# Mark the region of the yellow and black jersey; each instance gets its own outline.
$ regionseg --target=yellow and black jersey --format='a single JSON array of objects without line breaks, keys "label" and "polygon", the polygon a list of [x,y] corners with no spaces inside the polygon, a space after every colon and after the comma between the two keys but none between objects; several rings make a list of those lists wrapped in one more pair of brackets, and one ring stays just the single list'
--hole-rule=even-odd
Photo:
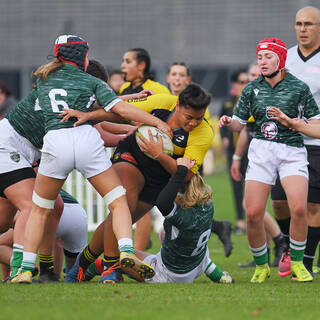
[{"label": "yellow and black jersey", "polygon": [[[190,133],[181,128],[176,128],[173,132],[173,137],[172,141],[174,146],[174,152],[173,157],[176,158],[184,156],[195,161],[195,166],[190,170],[194,173],[197,172],[202,163],[206,153],[212,144],[213,134],[213,130],[208,109],[207,109],[204,120],[194,129]],[[157,94],[145,98],[126,101],[129,103],[134,105],[166,122],[169,120],[175,108],[178,98],[179,97],[169,94]]]},{"label": "yellow and black jersey", "polygon": [[146,89],[152,90],[155,94],[166,93],[166,94],[170,94],[170,92],[168,88],[158,82],[148,79],[144,82],[144,83],[137,87],[133,88],[131,82],[125,82],[120,89],[119,94],[120,95],[134,94]]}]

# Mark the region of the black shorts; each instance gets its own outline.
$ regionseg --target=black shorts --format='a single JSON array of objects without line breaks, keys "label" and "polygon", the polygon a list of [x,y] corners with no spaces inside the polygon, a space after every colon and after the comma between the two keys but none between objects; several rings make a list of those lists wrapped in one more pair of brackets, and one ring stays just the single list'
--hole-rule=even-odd
[{"label": "black shorts", "polygon": [[[308,202],[313,203],[320,203],[320,146],[306,146],[308,154],[308,158],[309,166],[308,164],[309,178]],[[272,187],[271,192],[271,200],[287,200],[286,195],[281,185],[279,177],[278,176],[275,186]]]},{"label": "black shorts", "polygon": [[27,168],[23,168],[4,173],[0,174],[0,196],[4,198],[7,198],[4,194],[4,190],[8,187],[14,184],[23,180],[36,177],[36,174],[34,170],[30,167],[25,167]]},{"label": "black shorts", "polygon": [[148,157],[143,154],[139,148],[135,140],[131,139],[127,139],[120,141],[111,159],[112,163],[125,162],[129,163],[135,166],[141,173],[144,177],[145,183],[143,188],[139,195],[139,200],[140,200],[149,204],[154,205],[158,196],[158,195],[168,182],[170,178],[170,174],[161,166],[159,162]]}]

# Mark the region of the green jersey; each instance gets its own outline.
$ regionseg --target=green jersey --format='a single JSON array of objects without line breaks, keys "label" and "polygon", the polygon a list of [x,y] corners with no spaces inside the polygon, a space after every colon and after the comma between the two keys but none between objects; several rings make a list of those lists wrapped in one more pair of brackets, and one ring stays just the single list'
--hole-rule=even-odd
[{"label": "green jersey", "polygon": [[291,118],[303,117],[307,119],[319,118],[319,110],[307,84],[298,79],[288,72],[283,79],[272,88],[268,82],[261,76],[257,79],[249,83],[243,91],[239,100],[233,117],[242,123],[245,124],[252,114],[255,120],[255,131],[254,137],[258,139],[273,141],[296,147],[303,147],[303,138],[300,133],[292,131],[275,120],[271,120],[267,110],[273,106],[278,108]]},{"label": "green jersey", "polygon": [[59,193],[64,203],[71,203],[78,204],[78,202],[75,198],[65,191],[66,190],[61,189],[60,193]]},{"label": "green jersey", "polygon": [[13,110],[6,115],[6,117],[11,125],[15,130],[15,131],[28,140],[37,148],[41,149],[43,144],[43,138],[45,133],[44,126],[44,117],[42,112],[39,106],[38,99],[38,94],[36,89],[33,89],[28,95],[15,106]]},{"label": "green jersey", "polygon": [[76,121],[73,117],[66,122],[61,122],[60,112],[64,109],[71,108],[84,112],[88,112],[92,111],[94,100],[107,111],[116,103],[121,100],[117,97],[113,90],[103,81],[84,72],[75,66],[68,64],[62,64],[64,65],[49,75],[46,81],[38,80],[37,84],[39,96],[39,104],[43,112],[45,120],[45,131],[54,130],[64,128],[71,128]]},{"label": "green jersey", "polygon": [[165,238],[162,245],[161,252],[162,261],[169,271],[180,274],[189,272],[198,266],[202,261],[205,256],[207,248],[207,243],[211,235],[211,228],[213,216],[213,205],[210,203],[202,207],[196,206],[198,207],[184,208],[178,207],[177,210],[165,217],[164,225],[165,233]]}]

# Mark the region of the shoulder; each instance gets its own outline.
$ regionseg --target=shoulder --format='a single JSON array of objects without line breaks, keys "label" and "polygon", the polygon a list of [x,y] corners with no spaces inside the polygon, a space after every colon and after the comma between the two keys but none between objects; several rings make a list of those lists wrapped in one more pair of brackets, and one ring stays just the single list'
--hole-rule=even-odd
[{"label": "shoulder", "polygon": [[152,90],[157,94],[163,93],[170,94],[170,92],[168,88],[160,83],[149,79],[148,79],[142,84],[143,89],[148,89]]},{"label": "shoulder", "polygon": [[121,87],[119,91],[119,95],[121,95],[124,90],[129,87],[131,83],[129,82],[125,82]]},{"label": "shoulder", "polygon": [[147,100],[147,101],[151,103],[155,106],[154,109],[159,109],[173,110],[176,105],[178,98],[177,96],[174,96],[170,94],[162,93],[158,93],[160,94],[155,94],[148,97]]}]

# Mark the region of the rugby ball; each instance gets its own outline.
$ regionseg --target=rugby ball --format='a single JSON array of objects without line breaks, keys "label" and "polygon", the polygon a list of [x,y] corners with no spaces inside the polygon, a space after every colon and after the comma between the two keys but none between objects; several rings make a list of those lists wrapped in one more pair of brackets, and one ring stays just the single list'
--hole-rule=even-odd
[{"label": "rugby ball", "polygon": [[[140,125],[136,131],[136,142],[140,141],[142,140],[138,137],[142,136],[147,140],[149,140],[149,131],[150,129],[153,139],[157,141],[158,140],[158,136],[162,136],[163,146],[163,152],[169,155],[173,155],[173,144],[169,136],[168,135],[157,128],[153,126],[145,125]],[[153,159],[154,159],[149,153],[145,152],[144,153],[145,155]],[[138,145],[140,148],[139,144]]]}]

